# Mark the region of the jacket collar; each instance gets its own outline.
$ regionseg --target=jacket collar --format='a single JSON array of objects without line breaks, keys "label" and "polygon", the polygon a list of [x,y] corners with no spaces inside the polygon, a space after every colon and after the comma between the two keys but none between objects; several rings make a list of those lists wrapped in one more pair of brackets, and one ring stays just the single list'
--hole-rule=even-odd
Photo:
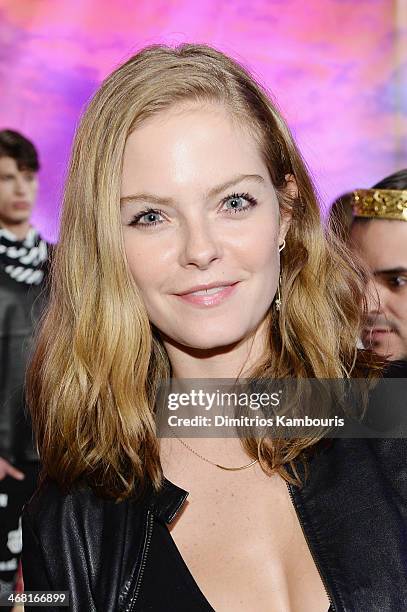
[{"label": "jacket collar", "polygon": [[157,492],[153,492],[150,501],[149,507],[153,514],[160,520],[168,524],[171,523],[184,503],[189,493],[171,482],[164,477],[162,488]]}]

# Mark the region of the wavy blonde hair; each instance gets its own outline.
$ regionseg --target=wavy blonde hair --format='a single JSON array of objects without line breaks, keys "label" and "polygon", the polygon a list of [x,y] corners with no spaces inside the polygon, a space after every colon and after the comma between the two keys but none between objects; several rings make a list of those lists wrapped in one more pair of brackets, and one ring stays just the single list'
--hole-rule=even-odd
[{"label": "wavy blonde hair", "polygon": [[[287,126],[267,94],[243,68],[227,56],[207,46],[186,44],[175,48],[154,45],[139,52],[106,79],[83,114],[75,139],[64,196],[60,238],[53,263],[50,303],[40,331],[27,382],[28,398],[45,473],[67,490],[76,481],[86,481],[98,494],[124,500],[149,482],[158,489],[162,476],[154,417],[155,392],[159,383],[171,375],[168,357],[158,337],[152,331],[144,304],[127,266],[120,221],[120,186],[124,146],[130,133],[146,119],[179,102],[214,102],[226,106],[257,138],[279,198],[281,209],[288,209],[293,217],[282,256],[282,305],[279,316],[271,306],[269,351],[265,361],[256,368],[252,376],[337,378],[349,376],[358,360],[356,346],[362,306],[363,274],[355,270],[345,249],[339,249],[333,238],[325,238],[314,190],[303,162]],[[247,439],[243,442],[250,456],[261,458],[263,467],[280,471],[316,441],[294,440],[283,442]],[[290,200],[285,193],[285,175],[293,174],[298,185],[298,197]]]}]

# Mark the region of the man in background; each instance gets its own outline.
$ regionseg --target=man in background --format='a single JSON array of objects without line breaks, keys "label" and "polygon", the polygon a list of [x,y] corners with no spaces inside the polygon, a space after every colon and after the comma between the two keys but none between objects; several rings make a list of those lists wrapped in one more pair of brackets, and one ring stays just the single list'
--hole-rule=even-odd
[{"label": "man in background", "polygon": [[11,130],[1,130],[0,135],[0,593],[13,589],[21,550],[21,532],[19,521],[22,507],[35,490],[39,466],[38,456],[34,446],[31,427],[24,400],[24,381],[27,362],[35,324],[43,310],[50,247],[31,224],[30,219],[37,195],[39,163],[37,152],[33,144],[19,133]]},{"label": "man in background", "polygon": [[365,290],[368,303],[368,314],[365,321],[361,339],[365,347],[370,347],[378,354],[391,361],[407,361],[407,169],[398,172],[377,183],[372,189],[355,190],[353,201],[353,212],[354,218],[350,228],[350,246],[361,258],[372,274],[370,283]]}]

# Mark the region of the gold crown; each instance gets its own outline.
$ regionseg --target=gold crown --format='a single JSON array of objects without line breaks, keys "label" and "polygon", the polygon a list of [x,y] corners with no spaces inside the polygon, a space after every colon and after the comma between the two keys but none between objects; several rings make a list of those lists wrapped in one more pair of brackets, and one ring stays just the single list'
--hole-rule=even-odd
[{"label": "gold crown", "polygon": [[353,213],[355,217],[378,218],[385,219],[402,220],[407,221],[407,190],[368,189],[361,189],[353,192]]}]

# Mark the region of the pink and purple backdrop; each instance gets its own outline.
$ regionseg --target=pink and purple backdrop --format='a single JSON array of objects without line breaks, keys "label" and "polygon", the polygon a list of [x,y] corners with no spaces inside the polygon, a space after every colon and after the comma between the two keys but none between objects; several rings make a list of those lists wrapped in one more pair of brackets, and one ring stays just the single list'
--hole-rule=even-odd
[{"label": "pink and purple backdrop", "polygon": [[59,206],[65,170],[74,131],[83,106],[106,75],[139,48],[152,43],[204,42],[216,46],[241,61],[261,79],[277,100],[294,133],[313,176],[324,208],[340,193],[358,186],[368,186],[390,173],[407,165],[407,0],[214,0],[69,0],[0,0],[0,126],[20,130],[37,144],[42,159],[41,190],[33,221],[47,238],[57,238]]}]

